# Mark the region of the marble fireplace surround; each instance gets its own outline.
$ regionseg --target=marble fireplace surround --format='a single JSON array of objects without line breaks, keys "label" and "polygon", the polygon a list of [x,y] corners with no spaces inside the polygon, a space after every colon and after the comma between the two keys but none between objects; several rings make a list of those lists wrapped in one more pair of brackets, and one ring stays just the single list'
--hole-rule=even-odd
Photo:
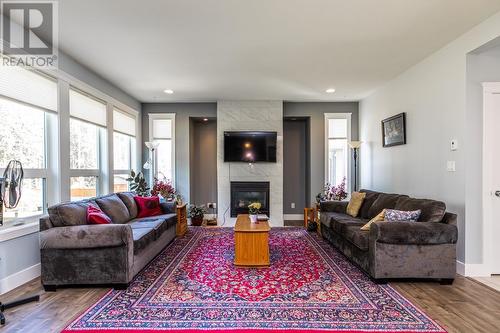
[{"label": "marble fireplace surround", "polygon": [[[270,182],[270,222],[272,226],[284,226],[283,213],[283,101],[218,101],[217,106],[217,156],[218,214],[219,225],[234,226],[236,218],[230,218],[230,181],[245,181],[249,182],[264,181]],[[277,131],[277,163],[256,163],[251,165],[239,162],[224,162],[224,131]]]}]

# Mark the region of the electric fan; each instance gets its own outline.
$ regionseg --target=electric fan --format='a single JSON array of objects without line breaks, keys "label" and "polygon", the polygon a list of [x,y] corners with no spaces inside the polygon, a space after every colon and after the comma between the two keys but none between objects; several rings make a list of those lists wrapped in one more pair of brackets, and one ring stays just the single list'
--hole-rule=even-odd
[{"label": "electric fan", "polygon": [[[15,208],[18,204],[21,197],[21,187],[24,174],[21,162],[16,160],[12,160],[8,164],[5,170],[2,178],[0,178],[0,227],[3,223],[3,206],[10,209]],[[6,309],[14,307],[34,301],[39,301],[39,295],[29,297],[4,304],[0,302],[0,325],[5,325],[5,318],[3,312]]]}]

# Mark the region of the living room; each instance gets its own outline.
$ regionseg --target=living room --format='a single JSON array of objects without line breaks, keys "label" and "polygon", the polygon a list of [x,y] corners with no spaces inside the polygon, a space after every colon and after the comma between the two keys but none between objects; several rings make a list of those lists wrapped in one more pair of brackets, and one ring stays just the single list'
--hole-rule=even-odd
[{"label": "living room", "polygon": [[315,1],[310,2],[268,1],[95,1],[60,0],[56,1],[0,1],[2,46],[0,70],[0,174],[2,216],[0,226],[0,332],[62,332],[69,333],[181,331],[282,332],[286,330],[328,332],[496,332],[500,326],[500,270],[497,215],[500,193],[496,150],[500,81],[500,2],[493,0],[463,1]]}]

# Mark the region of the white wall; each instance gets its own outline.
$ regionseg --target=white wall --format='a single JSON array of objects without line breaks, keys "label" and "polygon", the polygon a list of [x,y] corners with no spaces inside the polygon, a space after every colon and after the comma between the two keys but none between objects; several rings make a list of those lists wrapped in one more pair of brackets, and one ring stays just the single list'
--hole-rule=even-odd
[{"label": "white wall", "polygon": [[[217,106],[217,129],[218,199],[218,208],[219,220],[223,220],[223,216],[227,217],[225,226],[233,226],[236,219],[230,219],[230,181],[270,181],[270,223],[274,226],[283,226],[283,108],[283,101],[218,101]],[[276,131],[278,136],[277,149],[277,163],[255,163],[252,167],[245,163],[224,163],[224,131],[238,131],[240,130],[251,130]]]},{"label": "white wall", "polygon": [[[478,128],[478,108],[466,108],[466,59],[468,53],[500,35],[500,13],[498,13],[400,75],[365,99],[360,102],[360,140],[366,143],[361,147],[361,187],[377,190],[404,193],[418,197],[426,197],[441,200],[447,204],[448,210],[459,214],[459,231],[458,260],[468,264],[480,263],[482,259],[481,246],[482,240],[480,232],[468,232],[472,229],[480,230],[482,222],[477,210],[477,201],[481,194],[481,189],[474,184],[480,183],[481,162],[476,152],[482,148],[476,146],[482,137],[482,128]],[[382,149],[381,128],[380,120],[401,112],[407,112],[407,145]],[[456,161],[456,172],[446,172],[446,161]],[[450,152],[449,146],[451,138],[459,141],[459,150]],[[470,207],[473,214],[468,213]]]}]

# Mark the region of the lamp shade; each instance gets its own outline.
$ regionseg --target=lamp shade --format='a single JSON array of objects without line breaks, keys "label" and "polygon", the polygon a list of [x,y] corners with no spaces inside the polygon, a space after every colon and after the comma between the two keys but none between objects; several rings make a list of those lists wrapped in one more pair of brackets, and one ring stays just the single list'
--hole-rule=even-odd
[{"label": "lamp shade", "polygon": [[350,148],[355,149],[360,148],[360,147],[362,143],[362,141],[351,141],[347,144],[349,144]]},{"label": "lamp shade", "polygon": [[145,142],[146,147],[150,150],[154,150],[154,149],[158,148],[158,147],[160,143],[161,142],[150,141],[152,142],[147,141],[149,142]]}]

